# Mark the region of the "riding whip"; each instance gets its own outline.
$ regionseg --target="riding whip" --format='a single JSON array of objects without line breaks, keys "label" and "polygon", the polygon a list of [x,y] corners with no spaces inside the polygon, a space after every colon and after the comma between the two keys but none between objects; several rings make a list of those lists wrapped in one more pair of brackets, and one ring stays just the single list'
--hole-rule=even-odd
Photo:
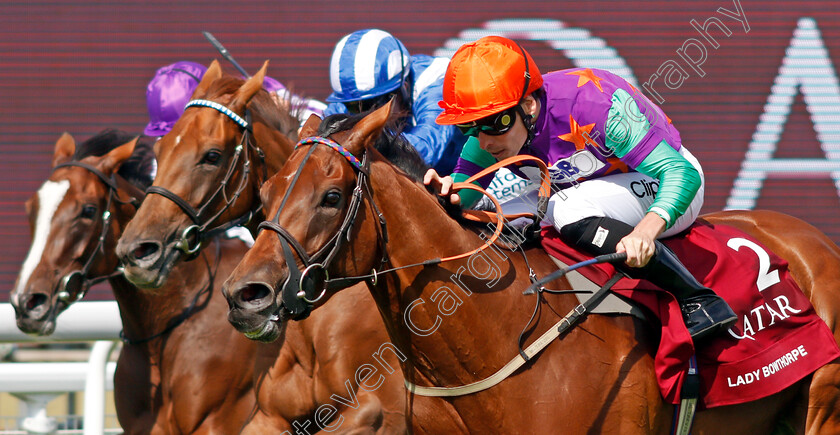
[{"label": "riding whip", "polygon": [[223,57],[227,60],[242,74],[247,78],[251,77],[242,66],[237,63],[236,61],[224,46],[209,32],[204,31],[202,32],[205,37],[219,52]]}]

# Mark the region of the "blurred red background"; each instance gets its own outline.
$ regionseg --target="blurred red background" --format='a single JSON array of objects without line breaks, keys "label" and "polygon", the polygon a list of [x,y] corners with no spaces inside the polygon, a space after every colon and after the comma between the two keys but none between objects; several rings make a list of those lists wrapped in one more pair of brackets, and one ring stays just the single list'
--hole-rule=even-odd
[{"label": "blurred red background", "polygon": [[[379,27],[401,39],[411,53],[444,54],[440,49],[502,28],[521,41],[544,71],[576,66],[620,65],[642,85],[669,59],[677,63],[689,76],[681,85],[669,90],[661,76],[653,85],[665,101],[661,105],[681,133],[684,142],[705,166],[707,187],[704,212],[752,205],[736,197],[758,195],[753,206],[777,210],[803,218],[840,242],[840,199],[838,193],[840,175],[840,118],[840,95],[836,70],[840,64],[840,13],[835,0],[815,1],[598,1],[574,2],[540,1],[311,1],[301,2],[279,1],[5,2],[0,21],[0,245],[0,301],[6,301],[31,241],[23,204],[49,174],[53,145],[64,130],[80,141],[109,126],[139,133],[146,124],[145,85],[158,67],[181,59],[207,63],[219,56],[200,33],[210,30],[248,71],[255,71],[265,59],[270,59],[269,74],[302,94],[322,99],[329,93],[328,67],[332,47],[342,35],[362,28]],[[748,189],[733,196],[733,186],[752,143],[753,149],[769,148],[771,152],[750,154],[754,159],[785,158],[762,185],[747,181]],[[706,49],[702,78],[676,53],[692,37]],[[729,37],[713,24],[708,31],[720,46],[716,49],[689,23],[693,19],[702,25],[715,16],[731,31]],[[88,297],[96,299],[110,298],[107,289],[98,288]],[[749,28],[730,16],[741,7]],[[695,44],[686,54],[698,58],[702,53]]]}]

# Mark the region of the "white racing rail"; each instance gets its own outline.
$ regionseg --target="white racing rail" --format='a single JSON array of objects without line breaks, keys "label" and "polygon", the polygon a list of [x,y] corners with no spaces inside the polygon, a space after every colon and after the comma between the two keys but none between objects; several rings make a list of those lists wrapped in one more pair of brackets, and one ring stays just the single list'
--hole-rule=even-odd
[{"label": "white racing rail", "polygon": [[57,427],[55,420],[46,416],[46,404],[57,395],[72,391],[84,391],[84,424],[83,435],[104,434],[105,408],[105,390],[113,390],[113,381],[116,364],[108,360],[122,327],[117,303],[112,301],[102,302],[80,302],[74,304],[58,317],[55,333],[47,337],[29,336],[19,331],[16,326],[13,308],[9,303],[0,304],[0,342],[64,342],[95,341],[88,362],[24,363],[0,363],[0,391],[11,393],[26,404],[22,428],[31,434],[53,434]]}]

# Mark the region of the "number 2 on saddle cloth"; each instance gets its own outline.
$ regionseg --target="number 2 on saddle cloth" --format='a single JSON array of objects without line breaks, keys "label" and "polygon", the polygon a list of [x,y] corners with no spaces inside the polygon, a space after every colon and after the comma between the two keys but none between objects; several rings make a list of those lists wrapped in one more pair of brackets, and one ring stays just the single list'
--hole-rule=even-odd
[{"label": "number 2 on saddle cloth", "polygon": [[[743,403],[772,395],[788,387],[839,356],[840,352],[830,329],[817,315],[811,303],[790,275],[787,262],[772,253],[749,235],[733,227],[698,221],[680,235],[662,240],[682,261],[697,279],[726,300],[738,316],[738,320],[727,332],[708,339],[695,349],[684,323],[676,300],[668,293],[646,281],[623,278],[613,286],[612,291],[627,297],[658,317],[662,323],[660,345],[655,358],[655,368],[660,390],[666,401],[675,404],[679,402],[682,385],[686,378],[689,361],[695,353],[699,371],[701,404],[706,408]],[[542,245],[550,255],[567,264],[572,264],[592,258],[564,244],[553,227],[542,230]],[[577,269],[584,277],[601,287],[616,271],[610,263]]]}]

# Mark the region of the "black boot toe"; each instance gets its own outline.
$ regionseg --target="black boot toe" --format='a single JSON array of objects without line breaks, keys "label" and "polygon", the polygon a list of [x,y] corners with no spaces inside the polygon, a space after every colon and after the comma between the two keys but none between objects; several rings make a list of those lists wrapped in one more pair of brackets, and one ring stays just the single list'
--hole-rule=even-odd
[{"label": "black boot toe", "polygon": [[734,312],[724,300],[716,295],[712,294],[708,294],[688,298],[682,302],[681,307],[685,323],[692,338],[696,342],[704,338],[715,334],[728,328],[737,321],[737,316]]}]

